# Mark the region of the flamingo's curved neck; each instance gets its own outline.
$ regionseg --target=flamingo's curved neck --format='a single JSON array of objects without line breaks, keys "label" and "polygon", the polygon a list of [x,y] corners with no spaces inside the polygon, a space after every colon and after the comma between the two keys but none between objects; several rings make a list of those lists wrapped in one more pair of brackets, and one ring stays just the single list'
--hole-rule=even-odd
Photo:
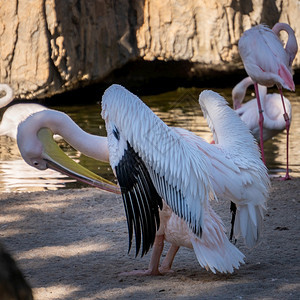
[{"label": "flamingo's curved neck", "polygon": [[4,91],[5,92],[5,96],[1,97],[0,100],[0,108],[4,107],[10,103],[13,99],[14,96],[12,88],[9,85],[5,84],[0,84],[0,91]]},{"label": "flamingo's curved neck", "polygon": [[288,35],[288,39],[285,48],[287,55],[288,53],[289,59],[289,66],[291,66],[294,59],[296,55],[298,50],[298,46],[294,31],[288,24],[284,23],[278,23],[273,26],[272,30],[279,38],[279,34],[281,30],[286,31]]}]

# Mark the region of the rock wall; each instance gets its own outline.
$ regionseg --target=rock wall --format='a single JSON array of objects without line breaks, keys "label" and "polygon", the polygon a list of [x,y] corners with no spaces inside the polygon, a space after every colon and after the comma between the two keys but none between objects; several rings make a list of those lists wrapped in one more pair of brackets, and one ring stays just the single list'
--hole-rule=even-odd
[{"label": "rock wall", "polygon": [[[289,23],[295,31],[298,41],[300,41],[300,28],[298,19],[300,15],[300,5],[298,0],[167,0],[65,0],[14,0],[8,1],[0,0],[0,82],[8,83],[12,85],[18,97],[23,98],[45,97],[93,83],[100,82],[114,70],[121,67],[134,60],[186,61],[193,64],[190,71],[196,70],[200,74],[203,69],[212,73],[217,69],[232,72],[242,67],[237,48],[237,43],[243,31],[256,24],[263,23],[273,26],[277,21]],[[299,52],[293,65],[295,69],[300,69],[300,55]]]},{"label": "rock wall", "polygon": [[[300,13],[300,3],[296,0],[284,1],[264,0],[193,0],[187,1],[181,0],[168,0],[164,1],[156,0],[145,0],[144,18],[140,21],[141,25],[137,32],[137,38],[140,55],[146,60],[160,59],[165,60],[188,60],[197,63],[213,65],[224,65],[227,69],[229,64],[235,64],[240,62],[237,45],[240,37],[245,30],[257,24],[262,23],[272,26],[279,21],[289,23],[295,31],[300,44],[300,28],[298,20]],[[300,56],[299,52],[296,58],[295,64],[299,69],[300,61]]]}]

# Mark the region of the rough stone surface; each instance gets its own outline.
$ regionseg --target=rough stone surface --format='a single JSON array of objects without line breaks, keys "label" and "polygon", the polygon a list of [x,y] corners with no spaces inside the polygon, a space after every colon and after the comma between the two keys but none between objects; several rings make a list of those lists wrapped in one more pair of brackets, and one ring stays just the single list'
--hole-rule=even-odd
[{"label": "rough stone surface", "polygon": [[[145,0],[144,18],[140,22],[142,25],[137,31],[138,48],[143,59],[150,60],[156,59],[169,60],[186,60],[198,63],[212,65],[219,65],[224,64],[226,69],[230,63],[235,68],[237,62],[240,62],[237,46],[240,37],[245,30],[260,23],[267,24],[272,27],[277,22],[285,22],[290,24],[295,31],[299,41],[300,39],[300,33],[298,23],[300,11],[299,1],[254,1],[244,0],[246,1],[223,0],[183,1],[173,0],[162,1],[158,0]],[[294,64],[299,68],[300,58],[299,53]]]},{"label": "rough stone surface", "polygon": [[[54,0],[14,0],[8,1],[0,0],[0,82],[11,83],[17,96],[23,98],[45,97],[93,83],[100,82],[114,70],[121,67],[134,60],[149,61],[187,61],[193,66],[188,71],[199,75],[204,70],[211,73],[217,70],[234,71],[242,67],[237,48],[237,43],[243,31],[261,22],[273,26],[277,21],[289,23],[295,31],[297,38],[300,42],[300,29],[299,25],[300,5],[298,0],[205,0],[201,1],[193,0],[135,0],[131,1],[103,0],[70,0],[66,1]],[[300,54],[298,53],[294,62],[294,69],[300,70]]]}]

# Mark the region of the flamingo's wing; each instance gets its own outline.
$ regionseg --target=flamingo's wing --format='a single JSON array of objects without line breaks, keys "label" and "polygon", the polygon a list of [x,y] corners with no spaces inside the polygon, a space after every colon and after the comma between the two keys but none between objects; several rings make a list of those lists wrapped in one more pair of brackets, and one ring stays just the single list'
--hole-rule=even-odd
[{"label": "flamingo's wing", "polygon": [[119,85],[113,85],[104,92],[102,103],[102,116],[106,122],[111,166],[115,171],[121,187],[127,218],[130,240],[134,226],[136,238],[136,249],[138,253],[142,234],[143,253],[148,251],[154,240],[155,233],[159,225],[158,212],[158,207],[162,205],[161,198],[163,198],[176,214],[186,220],[196,235],[200,236],[203,225],[203,207],[213,194],[209,177],[207,173],[207,162],[205,156],[200,154],[196,146],[188,143],[178,134],[171,129],[154,114],[140,99]]},{"label": "flamingo's wing", "polygon": [[[265,113],[267,116],[266,120],[264,120],[264,126],[265,126],[271,129],[280,130],[284,130],[286,125],[284,117],[284,109],[282,104],[281,95],[276,93],[272,93],[274,94],[268,94],[266,97]],[[292,109],[290,101],[285,97],[283,97],[284,103],[285,108],[291,122],[292,116]]]},{"label": "flamingo's wing", "polygon": [[[280,94],[265,94],[263,102],[263,113],[264,117],[263,130],[263,137],[264,141],[268,140],[277,134],[281,131],[285,129],[286,124],[283,116],[284,112],[283,108]],[[259,124],[259,116],[256,99],[252,99],[244,104],[239,108],[235,110],[236,112],[244,122],[250,130],[254,137],[258,140],[260,135]],[[291,120],[291,105],[288,99],[284,97],[285,105],[288,115]],[[261,92],[260,95],[264,95]]]}]

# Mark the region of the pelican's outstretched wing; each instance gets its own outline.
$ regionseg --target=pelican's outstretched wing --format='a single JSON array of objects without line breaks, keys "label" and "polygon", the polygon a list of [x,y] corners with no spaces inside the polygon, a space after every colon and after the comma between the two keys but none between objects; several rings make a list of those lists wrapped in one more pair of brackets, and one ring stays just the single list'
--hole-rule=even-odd
[{"label": "pelican's outstretched wing", "polygon": [[198,145],[198,149],[207,154],[211,163],[209,171],[212,177],[211,181],[215,192],[217,196],[233,201],[237,206],[236,222],[234,228],[234,237],[243,236],[247,245],[252,248],[257,242],[261,232],[264,212],[266,209],[266,204],[269,193],[270,182],[267,169],[261,159],[257,144],[246,125],[233,110],[229,108],[225,99],[216,93],[209,91],[203,91],[199,97],[199,102],[204,115],[210,128],[213,133],[216,144],[212,145],[205,143],[190,133],[188,138]]},{"label": "pelican's outstretched wing", "polygon": [[[239,203],[244,203],[246,201],[265,206],[268,195],[269,185],[270,183],[267,169],[261,159],[258,146],[253,136],[245,124],[236,114],[233,110],[228,107],[224,97],[222,102],[222,97],[211,91],[205,91],[200,94],[199,101],[210,129],[214,133],[215,145],[203,145],[198,149],[203,149],[215,158],[211,162],[217,166],[217,160],[226,166],[226,170],[224,178],[224,191],[228,194],[235,198],[234,202]],[[217,178],[216,173],[212,171],[212,176]],[[220,172],[220,166],[214,170]],[[231,169],[234,173],[228,171]]]},{"label": "pelican's outstretched wing", "polygon": [[179,134],[172,130],[151,111],[140,99],[119,85],[113,85],[105,91],[102,100],[102,116],[106,123],[111,166],[115,171],[121,187],[127,218],[130,239],[131,243],[133,226],[136,234],[136,250],[138,254],[142,234],[143,255],[154,242],[155,234],[159,226],[158,207],[162,207],[161,197],[165,200],[176,214],[186,220],[194,232],[200,237],[203,224],[203,207],[213,194],[212,186],[207,171],[207,163],[205,155],[200,153],[196,146],[185,141]]}]

